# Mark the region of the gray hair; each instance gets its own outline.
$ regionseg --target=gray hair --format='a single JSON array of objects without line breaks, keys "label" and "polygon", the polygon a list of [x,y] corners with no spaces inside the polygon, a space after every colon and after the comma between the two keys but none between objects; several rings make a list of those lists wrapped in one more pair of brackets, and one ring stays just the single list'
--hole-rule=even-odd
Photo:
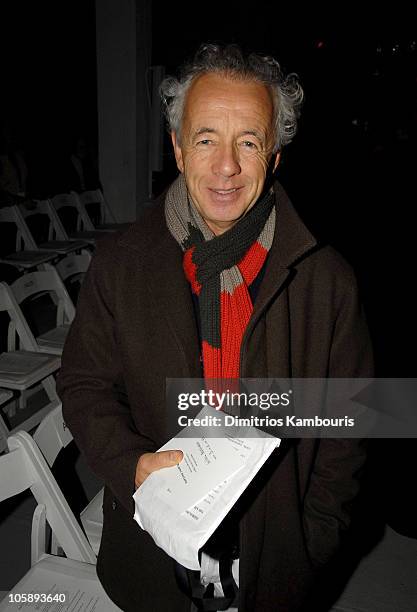
[{"label": "gray hair", "polygon": [[200,47],[191,63],[184,65],[179,78],[168,76],[161,82],[160,91],[164,105],[169,131],[175,132],[180,140],[183,114],[186,95],[194,79],[203,74],[210,73],[222,73],[231,78],[245,80],[254,80],[264,84],[269,88],[273,96],[274,107],[275,141],[274,152],[279,151],[292,140],[296,133],[300,107],[304,97],[304,93],[296,74],[292,73],[286,76],[282,72],[280,65],[273,57],[252,53],[246,56],[237,45],[228,45],[223,47],[211,44],[205,44]]}]

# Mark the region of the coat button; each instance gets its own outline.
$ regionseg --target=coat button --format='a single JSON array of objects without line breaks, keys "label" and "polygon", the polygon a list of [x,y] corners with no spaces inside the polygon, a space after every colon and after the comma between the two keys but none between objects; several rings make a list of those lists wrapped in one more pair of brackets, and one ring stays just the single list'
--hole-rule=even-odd
[{"label": "coat button", "polygon": [[116,510],[117,506],[117,503],[115,499],[113,499],[112,504],[112,509],[113,511]]}]

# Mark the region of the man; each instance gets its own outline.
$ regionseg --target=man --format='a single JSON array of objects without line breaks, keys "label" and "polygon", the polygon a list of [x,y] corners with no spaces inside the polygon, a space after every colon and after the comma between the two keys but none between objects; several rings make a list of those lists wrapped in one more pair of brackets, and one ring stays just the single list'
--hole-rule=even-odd
[{"label": "man", "polygon": [[[179,176],[154,207],[125,233],[111,237],[100,245],[82,289],[75,319],[65,348],[59,386],[66,421],[91,466],[105,482],[103,535],[96,569],[108,594],[123,610],[190,611],[190,600],[182,590],[195,594],[195,578],[177,566],[176,582],[173,563],[134,522],[133,493],[152,471],[176,464],[181,458],[181,452],[154,453],[167,440],[165,378],[270,377],[350,377],[371,375],[371,351],[352,270],[333,249],[320,247],[298,217],[280,184],[272,181],[283,147],[293,137],[302,90],[293,75],[285,80],[275,59],[253,55],[244,57],[237,47],[203,46],[178,80],[168,78],[163,88]],[[238,612],[296,611],[308,604],[310,593],[321,571],[339,550],[359,488],[358,477],[366,455],[358,440],[291,440],[270,458],[232,514],[223,533],[235,533],[234,568],[239,557]],[[223,598],[223,608],[194,598],[194,609],[221,609],[237,603]],[[202,571],[202,581],[211,579]]]}]

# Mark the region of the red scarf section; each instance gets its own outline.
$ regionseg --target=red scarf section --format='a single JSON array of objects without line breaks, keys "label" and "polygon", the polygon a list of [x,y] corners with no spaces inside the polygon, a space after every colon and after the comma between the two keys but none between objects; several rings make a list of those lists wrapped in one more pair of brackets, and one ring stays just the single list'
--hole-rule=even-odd
[{"label": "red scarf section", "polygon": [[[204,337],[203,329],[202,352],[205,379],[225,379],[238,378],[240,374],[240,354],[243,337],[253,311],[253,306],[248,288],[263,267],[268,251],[256,240],[237,265],[242,276],[242,282],[234,287],[232,292],[226,290],[220,291],[220,326],[221,344],[220,348],[212,346]],[[186,276],[190,283],[193,292],[199,297],[202,287],[196,278],[197,268],[192,258],[194,247],[190,247],[184,254],[183,266]]]}]

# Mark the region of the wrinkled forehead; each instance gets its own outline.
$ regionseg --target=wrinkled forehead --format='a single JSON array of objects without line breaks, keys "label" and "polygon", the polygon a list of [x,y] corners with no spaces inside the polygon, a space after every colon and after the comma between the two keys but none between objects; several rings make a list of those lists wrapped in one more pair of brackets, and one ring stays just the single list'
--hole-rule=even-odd
[{"label": "wrinkled forehead", "polygon": [[228,74],[208,73],[198,76],[192,83],[186,95],[183,118],[183,128],[186,123],[188,128],[197,123],[203,121],[207,118],[214,120],[226,115],[235,120],[246,121],[257,124],[265,130],[272,129],[274,117],[274,106],[272,92],[268,86],[258,81],[251,79],[235,78]]}]

